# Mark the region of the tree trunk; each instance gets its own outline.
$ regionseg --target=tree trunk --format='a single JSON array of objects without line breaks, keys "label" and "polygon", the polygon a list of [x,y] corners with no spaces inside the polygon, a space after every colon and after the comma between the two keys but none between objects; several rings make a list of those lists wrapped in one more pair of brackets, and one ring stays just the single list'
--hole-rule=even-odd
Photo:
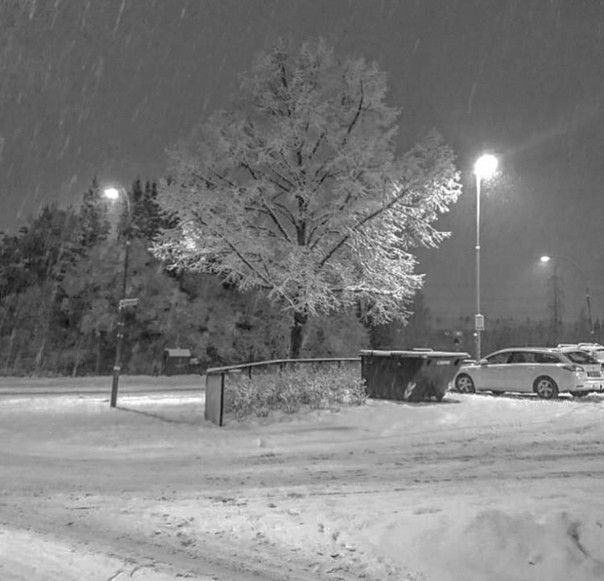
[{"label": "tree trunk", "polygon": [[17,334],[17,330],[16,326],[13,326],[10,336],[8,351],[5,361],[5,373],[12,371],[11,367],[13,358],[14,347],[16,339]]},{"label": "tree trunk", "polygon": [[303,340],[304,329],[308,319],[308,314],[305,312],[296,312],[294,314],[294,319],[293,324],[290,330],[290,349],[289,358],[296,359],[300,356]]},{"label": "tree trunk", "polygon": [[47,341],[48,334],[49,330],[46,328],[40,345],[37,351],[34,362],[34,373],[36,377],[38,376],[41,368],[44,357]]}]

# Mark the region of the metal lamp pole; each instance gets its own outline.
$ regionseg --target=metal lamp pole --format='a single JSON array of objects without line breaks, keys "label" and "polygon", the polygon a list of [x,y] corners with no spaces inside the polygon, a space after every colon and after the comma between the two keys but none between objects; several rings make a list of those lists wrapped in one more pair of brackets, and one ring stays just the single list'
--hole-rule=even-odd
[{"label": "metal lamp pole", "polygon": [[481,334],[484,328],[484,319],[481,313],[480,290],[480,191],[481,179],[478,171],[476,174],[476,243],[475,247],[476,271],[476,294],[475,327],[475,339],[476,361],[480,361],[481,357]]},{"label": "metal lamp pole", "polygon": [[110,407],[115,408],[117,403],[118,389],[122,362],[123,342],[126,324],[126,308],[130,301],[126,296],[129,261],[129,256],[131,241],[131,226],[132,219],[130,202],[128,193],[125,189],[118,190],[114,188],[109,188],[105,190],[105,196],[111,199],[117,199],[122,195],[125,201],[127,213],[127,220],[125,228],[124,259],[123,266],[121,295],[118,308],[118,320],[115,357],[112,376],[112,383],[110,403]]},{"label": "metal lamp pole", "polygon": [[476,297],[475,330],[476,352],[476,361],[480,361],[481,357],[481,335],[484,330],[484,317],[481,313],[480,268],[480,211],[481,181],[483,178],[487,179],[495,173],[498,162],[495,156],[488,154],[483,154],[475,163],[474,168],[474,172],[476,180],[476,243],[475,247],[476,269]]},{"label": "metal lamp pole", "polygon": [[560,330],[562,326],[562,308],[561,301],[560,282],[558,270],[558,264],[555,260],[554,267],[554,273],[552,278],[553,288],[553,332],[554,344],[557,345],[560,339]]},{"label": "metal lamp pole", "polygon": [[119,379],[121,370],[123,341],[126,323],[126,306],[125,302],[126,296],[126,288],[128,271],[129,251],[131,243],[128,224],[125,244],[121,298],[118,309],[119,313],[117,332],[115,359],[113,369],[111,396],[110,407],[116,407],[118,391]]}]

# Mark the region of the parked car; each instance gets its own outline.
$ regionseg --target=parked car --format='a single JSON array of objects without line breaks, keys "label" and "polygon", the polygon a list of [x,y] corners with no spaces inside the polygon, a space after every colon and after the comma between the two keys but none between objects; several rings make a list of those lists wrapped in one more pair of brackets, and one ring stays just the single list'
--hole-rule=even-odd
[{"label": "parked car", "polygon": [[576,344],[564,343],[558,344],[558,348],[567,349],[578,349],[584,351],[588,353],[601,364],[604,372],[604,346],[598,343],[593,343],[581,342]]},{"label": "parked car", "polygon": [[604,392],[604,380],[600,363],[585,351],[574,347],[553,348],[537,347],[521,347],[498,350],[476,363],[461,366],[452,383],[458,392],[473,393],[477,391],[490,391],[496,395],[511,392],[535,393],[542,398],[549,399],[566,392],[578,397],[594,392]]},{"label": "parked car", "polygon": [[604,346],[598,343],[579,343],[578,348],[587,352],[593,357],[600,362],[604,368]]}]

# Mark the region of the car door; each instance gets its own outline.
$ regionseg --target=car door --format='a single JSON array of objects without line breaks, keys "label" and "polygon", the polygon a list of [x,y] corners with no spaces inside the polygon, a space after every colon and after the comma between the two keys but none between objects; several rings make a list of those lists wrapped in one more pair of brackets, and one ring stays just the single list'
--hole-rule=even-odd
[{"label": "car door", "polygon": [[534,354],[535,361],[535,365],[530,384],[532,392],[532,386],[534,382],[538,377],[543,376],[551,377],[563,391],[563,387],[568,380],[568,372],[563,369],[564,360],[561,357],[559,353],[549,352],[538,352]]},{"label": "car door", "polygon": [[506,351],[495,353],[486,357],[486,362],[480,366],[476,384],[476,389],[485,390],[504,391],[503,386],[505,382],[506,372],[510,352]]},{"label": "car door", "polygon": [[519,392],[532,392],[532,387],[533,378],[536,368],[534,354],[530,352],[521,350],[511,352],[506,370],[505,379],[505,385],[503,390]]}]

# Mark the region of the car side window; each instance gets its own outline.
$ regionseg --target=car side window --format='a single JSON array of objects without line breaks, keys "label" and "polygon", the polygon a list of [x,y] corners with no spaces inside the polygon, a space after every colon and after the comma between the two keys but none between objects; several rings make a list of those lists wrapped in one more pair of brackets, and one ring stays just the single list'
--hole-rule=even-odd
[{"label": "car side window", "polygon": [[508,363],[509,357],[510,359],[510,355],[509,351],[504,353],[500,353],[490,356],[486,358],[489,364],[503,364]]},{"label": "car side window", "polygon": [[560,359],[557,355],[549,353],[535,353],[535,362],[543,364],[556,364],[561,362]]},{"label": "car side window", "polygon": [[513,352],[510,357],[509,359],[509,363],[527,363],[527,354],[524,352]]}]

